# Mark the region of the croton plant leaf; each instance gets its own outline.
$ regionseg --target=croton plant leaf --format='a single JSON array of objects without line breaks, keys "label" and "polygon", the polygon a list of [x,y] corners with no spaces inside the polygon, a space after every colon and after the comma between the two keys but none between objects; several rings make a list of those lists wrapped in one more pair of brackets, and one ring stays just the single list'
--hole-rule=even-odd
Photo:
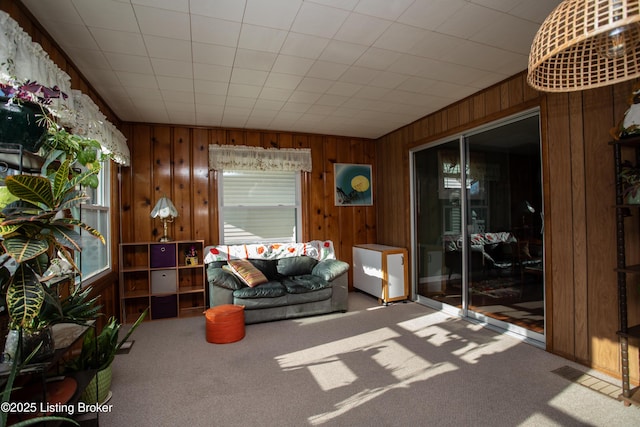
[{"label": "croton plant leaf", "polygon": [[45,297],[44,293],[45,291],[39,281],[37,276],[29,266],[25,264],[20,264],[14,275],[8,288],[6,298],[8,310],[11,318],[12,327],[17,328],[17,327],[30,328],[40,312]]}]

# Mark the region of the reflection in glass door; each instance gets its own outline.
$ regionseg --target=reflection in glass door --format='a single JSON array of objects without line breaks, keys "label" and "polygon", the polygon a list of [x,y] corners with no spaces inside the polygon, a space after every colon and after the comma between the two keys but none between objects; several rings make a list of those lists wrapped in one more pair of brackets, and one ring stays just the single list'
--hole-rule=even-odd
[{"label": "reflection in glass door", "polygon": [[476,132],[471,132],[454,140],[416,150],[413,155],[415,249],[416,253],[416,292],[419,301],[516,332],[538,341],[544,341],[544,284],[542,195],[539,116],[535,113]]}]

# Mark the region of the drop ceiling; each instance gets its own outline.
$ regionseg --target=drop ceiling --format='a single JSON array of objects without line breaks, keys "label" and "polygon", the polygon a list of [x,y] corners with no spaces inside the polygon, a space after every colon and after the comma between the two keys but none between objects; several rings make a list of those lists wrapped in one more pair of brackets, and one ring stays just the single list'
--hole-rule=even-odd
[{"label": "drop ceiling", "polygon": [[119,0],[22,0],[29,10],[59,45],[122,121],[255,129],[377,138],[526,69],[529,50],[536,30],[560,0]]}]

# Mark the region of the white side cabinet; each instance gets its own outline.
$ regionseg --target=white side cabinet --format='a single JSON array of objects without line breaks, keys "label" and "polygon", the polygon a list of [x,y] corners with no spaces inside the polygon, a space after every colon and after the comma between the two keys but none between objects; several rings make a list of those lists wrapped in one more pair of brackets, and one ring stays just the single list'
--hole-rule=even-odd
[{"label": "white side cabinet", "polygon": [[353,246],[353,287],[376,297],[385,304],[393,301],[404,300],[408,299],[408,283],[407,250],[403,248],[374,244],[362,244]]}]

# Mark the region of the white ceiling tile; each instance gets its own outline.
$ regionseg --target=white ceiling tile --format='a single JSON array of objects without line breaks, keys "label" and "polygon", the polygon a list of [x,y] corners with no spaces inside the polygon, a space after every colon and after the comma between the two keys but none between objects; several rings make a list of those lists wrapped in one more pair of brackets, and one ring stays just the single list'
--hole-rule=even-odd
[{"label": "white ceiling tile", "polygon": [[148,57],[144,56],[127,55],[108,52],[104,54],[111,68],[118,71],[127,71],[135,73],[144,73],[148,74],[153,72],[150,59]]},{"label": "white ceiling tile", "polygon": [[285,30],[289,30],[302,4],[302,0],[247,0],[246,8],[244,12],[244,23],[253,24],[267,27]]},{"label": "white ceiling tile", "polygon": [[408,53],[427,58],[438,59],[453,50],[455,50],[462,44],[467,41],[450,35],[429,31],[428,31],[423,38],[408,49]]},{"label": "white ceiling tile", "polygon": [[310,103],[300,102],[290,100],[282,107],[281,112],[292,113],[301,115],[303,113],[314,104]]},{"label": "white ceiling tile", "polygon": [[196,15],[191,15],[191,35],[192,41],[197,42],[227,46],[236,47],[239,39],[241,23]]},{"label": "white ceiling tile", "polygon": [[147,6],[180,12],[189,13],[189,3],[194,4],[194,0],[131,0],[131,3],[135,5]]},{"label": "white ceiling tile", "polygon": [[235,47],[231,47],[219,45],[202,43],[193,43],[192,45],[193,61],[201,63],[215,65],[232,66],[234,61],[236,49]]},{"label": "white ceiling tile", "polygon": [[134,88],[127,89],[127,92],[131,98],[136,99],[144,99],[158,101],[163,101],[162,93],[159,88],[154,89],[142,88]]},{"label": "white ceiling tile", "polygon": [[513,1],[515,0],[473,0],[473,3],[492,9],[497,10],[504,12],[508,12],[513,9],[516,4],[524,0]]},{"label": "white ceiling tile", "polygon": [[400,52],[410,52],[411,48],[428,34],[426,30],[402,24],[394,23],[380,36],[373,46],[384,49],[392,50]]},{"label": "white ceiling tile", "polygon": [[364,14],[392,20],[396,20],[407,8],[415,0],[395,0],[391,1],[387,0],[361,0],[353,11]]},{"label": "white ceiling tile", "polygon": [[300,103],[307,103],[311,104],[315,102],[319,99],[322,94],[317,92],[311,92],[299,89],[292,93],[289,99],[289,102]]},{"label": "white ceiling tile", "polygon": [[335,39],[368,46],[374,43],[387,28],[391,25],[392,21],[382,19],[355,13],[351,13],[347,18],[342,26],[334,36]]},{"label": "white ceiling tile", "polygon": [[402,83],[408,79],[407,75],[391,72],[386,71],[384,72],[380,72],[370,83],[371,86],[379,87],[383,88],[392,89],[399,87]]},{"label": "white ceiling tile", "polygon": [[[89,68],[94,68],[111,69],[111,66],[107,60],[105,55],[102,51],[98,50],[86,50],[82,49],[70,48],[71,49],[66,49],[66,53],[74,58],[74,62],[78,67],[82,67],[83,70]],[[77,61],[75,60],[77,57]]]},{"label": "white ceiling tile", "polygon": [[331,40],[318,59],[342,64],[351,65],[367,50],[367,46],[339,41]]},{"label": "white ceiling tile", "polygon": [[350,11],[354,9],[357,4],[360,0],[306,0],[309,2],[320,4],[327,6],[333,7]]},{"label": "white ceiling tile", "polygon": [[66,24],[64,25],[56,26],[50,29],[49,32],[58,42],[62,46],[64,46],[65,50],[69,50],[73,48],[84,49],[98,49],[98,45],[92,34],[92,30],[82,25]]},{"label": "white ceiling tile", "polygon": [[488,25],[491,25],[500,19],[501,12],[470,3],[467,3],[454,14],[444,21],[437,27],[437,31],[465,39],[468,39]]},{"label": "white ceiling tile", "polygon": [[239,94],[234,93],[230,90],[225,106],[225,110],[230,108],[234,108],[246,110],[250,111],[253,107],[257,99],[253,97],[244,97]]},{"label": "white ceiling tile", "polygon": [[528,1],[521,1],[519,4],[509,11],[510,14],[540,24],[550,15],[554,8],[556,8],[561,1],[559,0],[538,0],[534,2]]},{"label": "white ceiling tile", "polygon": [[531,44],[535,35],[539,28],[538,24],[519,18],[504,14],[500,18],[477,32],[474,36],[475,41],[514,52],[518,52],[528,56]]},{"label": "white ceiling tile", "polygon": [[204,126],[252,127],[288,131],[378,137],[526,69],[530,42],[538,26],[560,0],[317,0],[60,0],[50,2],[23,0],[26,5],[110,107],[122,120],[164,123],[195,123]]},{"label": "white ceiling tile", "polygon": [[256,109],[267,110],[273,110],[278,111],[284,106],[285,102],[284,100],[265,99],[261,97],[257,99],[254,108],[254,112]]},{"label": "white ceiling tile", "polygon": [[318,4],[305,2],[300,9],[296,18],[290,30],[295,32],[329,38],[333,37],[346,19],[348,12],[343,10],[324,6]]},{"label": "white ceiling tile", "polygon": [[275,61],[277,55],[275,53],[258,51],[249,49],[242,49],[237,49],[234,64],[235,67],[257,70],[270,71]]},{"label": "white ceiling tile", "polygon": [[277,88],[280,89],[292,90],[296,88],[302,79],[302,77],[289,74],[271,72],[267,78],[265,82],[265,87]]},{"label": "white ceiling tile", "polygon": [[197,63],[193,63],[193,71],[194,79],[199,80],[211,81],[228,83],[230,81],[231,77],[232,68],[224,66]]},{"label": "white ceiling tile", "polygon": [[457,13],[468,1],[462,0],[431,0],[429,1],[418,1],[409,6],[407,10],[398,18],[398,22],[425,29],[433,30],[437,28],[441,23]]},{"label": "white ceiling tile", "polygon": [[297,91],[301,91],[319,93],[323,93],[327,91],[333,83],[331,80],[311,77],[305,77],[298,86]]},{"label": "white ceiling tile", "polygon": [[245,84],[259,86],[263,85],[268,75],[268,73],[264,71],[235,68],[232,70],[231,83],[241,84]]},{"label": "white ceiling tile", "polygon": [[138,26],[132,5],[129,3],[123,3],[111,1],[93,0],[76,1],[73,4],[72,8],[75,8],[82,18],[83,23],[89,27],[95,27],[117,31],[134,32],[138,31]]},{"label": "white ceiling tile", "polygon": [[96,28],[92,28],[91,33],[93,36],[100,49],[106,52],[110,52],[143,56],[147,54],[143,39],[140,34],[114,31]]},{"label": "white ceiling tile", "polygon": [[241,30],[238,45],[239,48],[243,48],[261,51],[273,52],[275,53],[279,52],[285,39],[287,34],[285,31],[271,28],[257,26],[253,25],[243,24]]},{"label": "white ceiling tile", "polygon": [[354,63],[359,66],[377,70],[385,70],[387,69],[400,58],[401,54],[397,52],[389,50],[371,47]]},{"label": "white ceiling tile", "polygon": [[225,106],[227,90],[228,85],[221,87],[216,87],[214,82],[201,82],[196,80],[195,85],[195,100],[196,104],[205,105],[212,105]]},{"label": "white ceiling tile", "polygon": [[44,2],[41,0],[23,0],[22,3],[26,5],[37,19],[42,22],[47,22],[61,24],[84,25],[82,18],[78,13],[71,0],[59,0],[55,2]]},{"label": "white ceiling tile", "polygon": [[[164,90],[164,88],[161,92],[166,104],[171,108],[176,104],[188,104],[191,106],[190,109],[193,109],[195,98],[194,92],[189,92],[169,90]],[[181,108],[183,109],[186,107],[182,106]]]},{"label": "white ceiling tile", "polygon": [[189,91],[193,91],[193,80],[188,78],[184,78],[168,76],[158,76],[156,77],[159,87],[163,90],[168,90]]},{"label": "white ceiling tile", "polygon": [[303,58],[294,56],[282,55],[278,55],[272,69],[272,72],[301,76],[305,75],[314,63],[314,59]]},{"label": "white ceiling tile", "polygon": [[276,88],[270,87],[264,87],[260,93],[260,98],[268,100],[280,101],[284,101],[288,100],[293,92],[293,90]]},{"label": "white ceiling tile", "polygon": [[343,96],[331,94],[326,94],[326,93],[320,97],[316,103],[318,105],[330,106],[335,107],[342,105],[348,98],[347,96]]},{"label": "white ceiling tile", "polygon": [[185,62],[192,62],[191,47],[191,43],[186,40],[171,39],[169,38],[148,35],[144,37],[144,42],[149,56],[153,58],[159,58],[177,60]]},{"label": "white ceiling tile", "polygon": [[135,6],[135,11],[138,24],[142,33],[146,35],[152,35],[183,40],[190,40],[191,34],[189,14],[185,13],[177,12],[154,8],[141,6]]},{"label": "white ceiling tile", "polygon": [[358,99],[375,100],[379,100],[385,98],[391,91],[388,89],[380,87],[367,86],[358,91],[354,96],[354,98]]},{"label": "white ceiling tile", "polygon": [[369,84],[380,72],[380,71],[364,67],[352,66],[347,70],[340,76],[339,81],[358,84]]},{"label": "white ceiling tile", "polygon": [[151,61],[154,72],[158,76],[168,76],[179,77],[187,79],[192,79],[193,77],[192,63],[185,63],[181,61],[176,61],[156,58],[152,58]]},{"label": "white ceiling tile", "polygon": [[190,8],[190,12],[195,15],[199,15],[232,21],[241,22],[245,8],[245,0],[217,0],[213,1],[209,0],[189,0]]},{"label": "white ceiling tile", "polygon": [[149,78],[149,76],[145,74],[134,73],[122,71],[117,71],[116,74],[118,78],[124,87],[141,88],[149,88],[156,89],[158,88],[158,84],[155,78]]},{"label": "white ceiling tile", "polygon": [[363,85],[352,83],[337,81],[326,91],[326,94],[335,95],[340,95],[348,97],[352,96],[356,93],[361,89],[362,89]]},{"label": "white ceiling tile", "polygon": [[227,95],[230,97],[236,97],[251,98],[255,100],[259,95],[262,89],[261,86],[256,86],[245,84],[241,84],[231,83],[228,88]]},{"label": "white ceiling tile", "polygon": [[280,54],[313,59],[318,58],[328,43],[329,39],[309,35],[289,32],[280,50]]},{"label": "white ceiling tile", "polygon": [[347,65],[332,62],[324,61],[316,61],[309,70],[307,74],[308,77],[329,80],[336,80],[348,69]]}]

